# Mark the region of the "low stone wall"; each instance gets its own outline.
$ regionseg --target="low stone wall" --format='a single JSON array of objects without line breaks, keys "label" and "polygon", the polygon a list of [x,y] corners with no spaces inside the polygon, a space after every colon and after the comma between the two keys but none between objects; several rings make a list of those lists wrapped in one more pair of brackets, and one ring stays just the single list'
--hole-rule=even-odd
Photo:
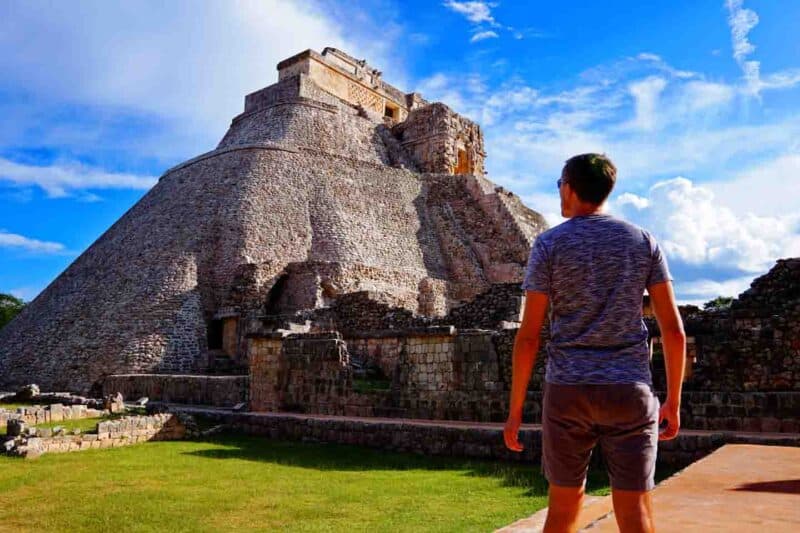
[{"label": "low stone wall", "polygon": [[247,401],[248,389],[248,376],[175,375],[148,374],[124,374],[107,376],[103,382],[103,395],[119,393],[131,400],[144,396],[151,400],[183,404],[193,404],[228,407]]},{"label": "low stone wall", "polygon": [[684,427],[696,429],[765,432],[800,433],[800,392],[724,392],[684,391],[682,402],[682,423]]},{"label": "low stone wall", "polygon": [[40,406],[20,407],[12,411],[8,410],[2,408],[2,404],[0,404],[0,426],[5,426],[8,420],[20,420],[27,424],[32,425],[63,421],[99,417],[109,413],[105,410],[90,408],[84,405],[69,405],[55,404],[44,406]]},{"label": "low stone wall", "polygon": [[[525,449],[520,453],[512,452],[504,446],[501,424],[399,419],[382,419],[305,415],[286,413],[234,413],[196,408],[186,408],[181,411],[206,417],[237,431],[278,439],[360,445],[389,451],[418,453],[428,455],[453,456],[483,459],[539,462],[541,455],[541,432],[539,426],[523,425],[520,431],[520,439]],[[658,460],[662,463],[682,468],[728,443],[746,443],[789,446],[800,446],[800,435],[774,436],[737,434],[730,432],[714,432],[682,431],[677,439],[659,443]],[[601,455],[598,451],[593,456],[598,462]]]},{"label": "low stone wall", "polygon": [[9,454],[32,459],[46,453],[62,453],[82,450],[125,446],[143,442],[158,440],[178,440],[186,437],[186,427],[175,414],[166,413],[148,416],[126,417],[116,420],[100,422],[97,427],[97,433],[59,436],[45,438],[20,436],[6,442],[5,448]]},{"label": "low stone wall", "polygon": [[[250,410],[255,411],[275,411],[339,415],[489,422],[502,422],[507,417],[514,336],[515,331],[457,330],[451,327],[429,327],[397,333],[383,332],[373,337],[344,340],[336,333],[255,336],[250,338]],[[735,431],[800,432],[800,391],[774,392],[720,392],[685,389],[682,404],[682,421],[685,428]],[[363,359],[383,367],[387,361],[395,360],[388,389],[357,392],[353,386],[353,370],[349,362],[349,353],[356,353]],[[523,420],[528,423],[539,423],[541,415],[544,356],[537,363],[524,406]]]}]

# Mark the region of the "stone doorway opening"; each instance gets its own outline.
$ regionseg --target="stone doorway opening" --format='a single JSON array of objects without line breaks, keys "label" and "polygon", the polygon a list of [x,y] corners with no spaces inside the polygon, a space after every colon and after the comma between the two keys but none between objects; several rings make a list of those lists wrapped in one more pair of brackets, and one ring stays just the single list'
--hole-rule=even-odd
[{"label": "stone doorway opening", "polygon": [[471,167],[468,155],[465,149],[459,148],[457,154],[457,163],[453,174],[471,174]]}]

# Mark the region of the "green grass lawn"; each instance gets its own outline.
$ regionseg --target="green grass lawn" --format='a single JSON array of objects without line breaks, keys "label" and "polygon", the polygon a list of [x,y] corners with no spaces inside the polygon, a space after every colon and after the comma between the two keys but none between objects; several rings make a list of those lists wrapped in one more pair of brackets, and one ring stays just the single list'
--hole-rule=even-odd
[{"label": "green grass lawn", "polygon": [[[74,429],[80,429],[82,433],[95,433],[97,424],[102,421],[119,417],[120,415],[115,416],[86,418],[84,419],[74,419],[57,422],[38,424],[32,427],[41,428],[54,428],[59,426],[64,428],[67,433],[71,432]],[[3,424],[0,427],[0,435],[6,434],[7,425]]]},{"label": "green grass lawn", "polygon": [[34,425],[37,428],[48,428],[63,427],[68,433],[75,429],[79,429],[83,433],[95,433],[99,422],[112,419],[112,417],[92,417],[94,418],[76,419],[66,420],[59,422],[53,422]]},{"label": "green grass lawn", "polygon": [[17,408],[22,407],[30,407],[41,406],[40,404],[26,403],[0,403],[0,409],[2,409],[14,412]]},{"label": "green grass lawn", "polygon": [[[34,461],[0,457],[0,526],[16,531],[52,530],[91,531],[203,531],[271,529],[303,531],[489,531],[535,512],[546,505],[546,484],[536,466],[389,453],[353,446],[276,441],[239,435],[223,435],[208,441],[157,442],[122,448],[45,455]],[[605,472],[592,471],[589,482],[590,493],[608,493]]]},{"label": "green grass lawn", "polygon": [[[0,457],[0,527],[16,531],[218,531],[243,530],[342,531],[489,531],[535,512],[546,505],[546,485],[537,466],[390,453],[354,446],[277,441],[240,435],[222,435],[206,441],[156,442],[122,448],[45,455],[34,461]],[[591,471],[588,487],[592,494],[608,494],[606,472]]]}]

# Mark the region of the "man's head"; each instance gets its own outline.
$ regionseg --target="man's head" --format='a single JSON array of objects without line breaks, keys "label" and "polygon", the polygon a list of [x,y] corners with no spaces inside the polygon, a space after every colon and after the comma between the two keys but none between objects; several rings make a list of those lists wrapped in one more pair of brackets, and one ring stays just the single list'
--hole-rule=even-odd
[{"label": "man's head", "polygon": [[610,160],[603,154],[588,153],[575,156],[567,160],[563,169],[559,187],[562,216],[569,218],[575,216],[598,211],[608,197],[614,186],[616,178],[616,168]]}]

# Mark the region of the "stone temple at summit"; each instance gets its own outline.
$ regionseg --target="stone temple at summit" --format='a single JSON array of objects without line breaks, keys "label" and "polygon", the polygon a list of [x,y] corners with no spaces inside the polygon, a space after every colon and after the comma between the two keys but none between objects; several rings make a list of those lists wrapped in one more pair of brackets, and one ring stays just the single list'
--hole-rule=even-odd
[{"label": "stone temple at summit", "polygon": [[369,328],[378,307],[411,325],[453,323],[462,311],[500,286],[517,295],[515,311],[502,318],[512,322],[519,317],[519,286],[533,239],[547,227],[541,216],[485,177],[483,136],[479,126],[441,103],[430,103],[417,93],[404,93],[383,81],[379,71],[337,49],[327,48],[321,53],[308,50],[278,63],[278,82],[246,96],[244,107],[215,149],[167,170],[152,189],[104,233],[10,323],[0,331],[0,386],[9,387],[35,382],[47,390],[90,391],[111,374],[203,374],[225,368],[247,374],[249,338],[258,333],[281,332],[286,335]]}]

